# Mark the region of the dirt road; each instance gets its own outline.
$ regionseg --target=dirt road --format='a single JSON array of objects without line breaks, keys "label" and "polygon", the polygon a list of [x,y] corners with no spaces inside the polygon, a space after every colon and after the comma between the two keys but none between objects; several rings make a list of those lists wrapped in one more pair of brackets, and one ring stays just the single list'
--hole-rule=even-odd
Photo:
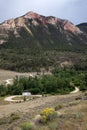
[{"label": "dirt road", "polygon": [[43,106],[46,107],[53,106],[51,105],[56,105],[56,103],[59,103],[72,101],[76,98],[78,94],[71,94],[73,95],[68,95],[56,96],[42,97],[41,98],[28,101],[20,103],[13,103],[6,105],[4,105],[0,106],[0,118],[7,116],[8,116],[12,113],[17,112],[23,113],[30,112],[35,109],[37,108],[39,111],[39,108],[43,108]]},{"label": "dirt road", "polygon": [[[21,95],[15,95],[7,97],[3,100],[10,102],[17,103],[18,102],[22,102],[24,100],[13,100],[13,98],[23,96]],[[71,92],[70,93],[70,94],[74,94],[79,92],[79,88],[77,87],[75,87],[75,90]],[[35,96],[42,97],[42,95],[41,95],[37,95]]]},{"label": "dirt road", "polygon": [[75,87],[75,90],[70,93],[73,94],[79,92],[79,88],[77,87]]},{"label": "dirt road", "polygon": [[16,103],[14,102],[24,101],[22,100],[13,100],[13,98],[23,96],[21,95],[17,95],[15,96],[10,96],[5,98],[4,100],[6,101]]}]

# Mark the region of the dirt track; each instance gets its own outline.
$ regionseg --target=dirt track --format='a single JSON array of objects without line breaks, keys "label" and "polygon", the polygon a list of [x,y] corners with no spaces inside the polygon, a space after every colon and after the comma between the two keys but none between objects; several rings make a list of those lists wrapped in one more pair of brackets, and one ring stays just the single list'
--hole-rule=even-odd
[{"label": "dirt track", "polygon": [[[23,102],[23,98],[22,100],[13,100],[13,98],[17,97],[21,97],[23,95],[15,95],[7,97],[3,100],[10,102],[16,103],[19,102]],[[71,92],[70,93],[70,94],[74,94],[79,92],[79,88],[77,87],[75,87],[75,90]],[[42,97],[42,95],[37,96],[39,95],[37,95],[35,96]]]},{"label": "dirt track", "polygon": [[6,105],[4,105],[0,106],[0,118],[2,118],[8,116],[12,113],[17,112],[23,113],[30,112],[34,109],[39,110],[39,108],[48,107],[49,106],[56,105],[56,103],[62,103],[72,101],[76,98],[74,97],[77,97],[78,93],[76,94],[74,94],[70,95],[72,94],[68,95],[56,96],[45,97],[41,97],[41,98],[28,101],[20,103],[13,103]]}]

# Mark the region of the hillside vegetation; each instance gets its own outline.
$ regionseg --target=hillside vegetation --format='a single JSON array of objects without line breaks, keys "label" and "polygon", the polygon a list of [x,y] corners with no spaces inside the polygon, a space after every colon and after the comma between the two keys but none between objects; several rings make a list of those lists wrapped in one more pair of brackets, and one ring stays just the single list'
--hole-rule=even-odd
[{"label": "hillside vegetation", "polygon": [[66,66],[72,67],[76,69],[82,70],[86,70],[87,68],[87,30],[86,32],[87,24],[85,23],[75,26],[74,24],[67,20],[61,19],[51,16],[46,17],[33,12],[30,12],[18,18],[14,19],[8,20],[0,24],[0,68],[10,70],[22,72],[35,71],[40,71],[41,68],[44,68],[48,70],[49,68],[60,67],[62,63],[67,63]]},{"label": "hillside vegetation", "polygon": [[0,68],[9,70],[23,72],[40,71],[41,68],[45,68],[46,70],[50,70],[48,69],[58,67],[60,68],[62,63],[68,63],[63,66],[69,66],[67,67],[73,68],[77,70],[87,70],[87,53],[83,50],[77,51],[79,50],[69,50],[68,48],[63,50],[63,48],[61,49],[37,49],[31,48],[31,49],[27,47],[25,48],[20,45],[20,47],[19,48],[16,44],[17,47],[10,47],[12,46],[6,47],[6,43],[3,48],[1,45],[0,52]]},{"label": "hillside vegetation", "polygon": [[33,94],[40,94],[42,95],[47,94],[45,95],[49,94],[53,95],[58,94],[67,94],[74,90],[76,86],[77,87],[82,91],[86,91],[87,89],[87,72],[81,71],[76,71],[72,69],[62,69],[58,70],[60,69],[55,69],[54,68],[53,73],[54,74],[50,75],[36,76],[32,78],[33,77],[16,77],[14,80],[13,84],[6,87],[4,85],[0,85],[0,96],[11,95],[21,95],[25,90],[25,92],[28,91],[32,93]]}]

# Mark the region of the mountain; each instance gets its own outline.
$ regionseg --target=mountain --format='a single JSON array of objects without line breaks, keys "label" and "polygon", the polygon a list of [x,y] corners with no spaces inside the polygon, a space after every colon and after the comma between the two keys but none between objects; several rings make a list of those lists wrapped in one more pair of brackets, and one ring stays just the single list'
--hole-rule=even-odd
[{"label": "mountain", "polygon": [[[68,64],[69,66],[79,64],[80,61],[84,61],[83,55],[82,59],[77,52],[80,53],[86,52],[87,48],[87,23],[83,23],[76,26],[74,24],[67,20],[58,18],[51,16],[43,16],[39,14],[32,12],[28,12],[28,13],[22,16],[15,19],[13,19],[7,20],[0,24],[0,68],[9,69],[19,71],[30,71],[37,69],[37,67],[45,67],[61,65],[65,64],[66,65]],[[86,62],[84,63],[85,65],[84,66],[86,66]],[[81,65],[80,67],[81,67],[85,68]],[[60,52],[62,53],[60,55],[59,51]]]},{"label": "mountain", "polygon": [[79,30],[81,30],[86,33],[87,33],[87,23],[82,23],[76,26],[79,28],[81,29]]},{"label": "mountain", "polygon": [[11,19],[4,22],[0,24],[0,44],[6,43],[13,44],[16,46],[17,41],[19,47],[20,43],[24,45],[24,46],[35,47],[33,46],[40,48],[60,48],[64,46],[66,47],[67,46],[71,47],[71,46],[76,48],[78,45],[78,47],[83,46],[87,44],[87,31],[85,31],[87,26],[83,25],[79,24],[81,25],[76,26],[70,22],[71,21],[61,19],[51,16],[46,17],[33,12],[30,12],[26,14],[25,15],[15,19]]}]

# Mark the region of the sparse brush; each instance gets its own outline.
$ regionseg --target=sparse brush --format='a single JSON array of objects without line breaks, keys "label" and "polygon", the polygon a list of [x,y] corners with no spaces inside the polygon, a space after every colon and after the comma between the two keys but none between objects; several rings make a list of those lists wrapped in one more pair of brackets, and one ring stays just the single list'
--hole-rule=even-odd
[{"label": "sparse brush", "polygon": [[2,125],[6,123],[7,122],[3,119],[0,119],[0,125]]},{"label": "sparse brush", "polygon": [[55,106],[55,111],[59,110],[59,109],[63,108],[63,105],[61,104],[59,104]]},{"label": "sparse brush", "polygon": [[34,130],[34,125],[28,122],[26,122],[21,125],[21,130]]},{"label": "sparse brush", "polygon": [[18,114],[14,113],[12,113],[10,117],[11,117],[11,122],[12,120],[16,120],[20,119],[20,116]]},{"label": "sparse brush", "polygon": [[48,124],[49,129],[52,130],[56,130],[58,126],[58,123],[56,122],[52,122]]},{"label": "sparse brush", "polygon": [[75,118],[77,119],[81,119],[82,118],[82,114],[79,112],[75,114]]}]

